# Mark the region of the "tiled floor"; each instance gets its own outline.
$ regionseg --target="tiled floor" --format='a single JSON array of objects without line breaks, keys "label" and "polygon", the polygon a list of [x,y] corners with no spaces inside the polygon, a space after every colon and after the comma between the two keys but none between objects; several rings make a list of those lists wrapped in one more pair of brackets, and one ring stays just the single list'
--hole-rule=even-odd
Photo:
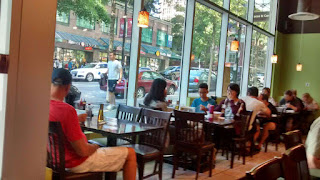
[{"label": "tiled floor", "polygon": [[[226,180],[233,180],[238,179],[244,176],[245,172],[249,170],[255,166],[276,156],[280,156],[285,150],[284,145],[280,143],[278,151],[275,151],[275,145],[268,145],[268,152],[266,153],[262,151],[252,157],[246,157],[246,163],[244,166],[242,163],[242,159],[235,158],[234,167],[233,169],[230,169],[230,160],[226,160],[226,157],[221,156],[221,152],[218,152],[216,161],[216,165],[215,169],[213,169],[212,173],[212,177],[208,177],[208,172],[200,173],[198,179],[202,180],[203,179]],[[184,171],[180,168],[176,172],[175,179],[184,180],[190,180],[195,179],[195,172],[188,170]],[[163,180],[171,179],[172,169],[172,165],[165,163],[163,171]],[[153,171],[153,163],[146,164],[145,174],[148,174]],[[157,175],[152,177],[148,178],[148,180],[156,180],[158,179]],[[121,173],[118,173],[117,179],[122,179]]]}]

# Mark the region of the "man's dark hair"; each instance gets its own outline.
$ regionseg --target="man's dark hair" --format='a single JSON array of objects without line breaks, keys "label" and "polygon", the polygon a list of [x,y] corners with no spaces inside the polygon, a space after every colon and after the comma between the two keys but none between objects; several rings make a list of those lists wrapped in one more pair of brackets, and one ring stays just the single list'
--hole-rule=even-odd
[{"label": "man's dark hair", "polygon": [[116,51],[114,50],[110,52],[109,51],[109,55],[111,53],[115,55],[116,55]]},{"label": "man's dark hair", "polygon": [[289,96],[293,96],[293,92],[291,90],[287,90],[287,92],[286,90],[284,94]]},{"label": "man's dark hair", "polygon": [[262,100],[269,102],[268,101],[269,97],[265,94],[261,94]]},{"label": "man's dark hair", "polygon": [[240,92],[240,88],[238,84],[232,83],[230,84],[229,84],[228,88],[229,86],[229,88],[237,93],[237,98],[239,96]]},{"label": "man's dark hair", "polygon": [[270,88],[266,87],[265,87],[262,89],[268,92],[269,95],[271,92]]},{"label": "man's dark hair", "polygon": [[250,87],[247,92],[248,95],[251,96],[258,97],[258,88],[256,87]]},{"label": "man's dark hair", "polygon": [[198,88],[204,88],[208,90],[208,86],[207,83],[201,83]]}]

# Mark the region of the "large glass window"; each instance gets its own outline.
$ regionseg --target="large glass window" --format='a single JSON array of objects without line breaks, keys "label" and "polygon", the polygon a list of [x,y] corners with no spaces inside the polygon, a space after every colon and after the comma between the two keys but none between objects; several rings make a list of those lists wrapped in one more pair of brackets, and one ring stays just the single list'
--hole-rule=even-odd
[{"label": "large glass window", "polygon": [[266,68],[267,58],[268,42],[268,38],[267,36],[256,31],[253,31],[252,40],[251,45],[252,43],[251,51],[251,55],[249,73],[249,82],[248,86],[254,86],[259,88],[261,91],[265,84]]},{"label": "large glass window", "polygon": [[[240,85],[241,84],[243,69],[243,65],[245,48],[246,26],[238,22],[231,19],[229,19],[228,27],[227,42],[226,56],[225,63],[224,83],[236,83]],[[232,46],[233,43],[237,43],[240,45],[235,50]]]},{"label": "large glass window", "polygon": [[[101,103],[105,105],[105,116],[114,117],[116,110],[115,108],[118,104],[126,104],[126,99],[128,80],[130,56],[130,52],[132,25],[133,0],[128,3],[127,13],[125,10],[123,1],[117,0],[113,10],[111,2],[103,1],[92,1],[92,3],[85,1],[75,1],[73,5],[67,8],[63,1],[58,1],[57,11],[62,13],[57,13],[55,52],[54,57],[56,64],[60,67],[69,69],[73,77],[72,85],[76,87],[81,92],[81,96],[75,99],[75,104],[79,103],[81,99],[92,105],[94,113],[96,116]],[[116,85],[115,94],[115,107],[110,107],[108,101],[107,84],[107,79],[102,75],[106,73],[107,69],[107,61],[110,60],[110,51],[115,51],[116,59],[121,63],[123,71],[123,77],[121,82]],[[118,25],[121,18],[122,25],[126,23],[126,29],[118,30]],[[62,21],[66,23],[66,19],[69,19],[69,26],[59,23]],[[101,28],[95,28],[95,22],[99,22]],[[112,21],[112,11],[114,11],[114,21]],[[80,10],[76,7],[87,7]],[[86,19],[95,19],[91,22]],[[70,14],[70,18],[66,18],[68,14]],[[66,11],[73,7],[70,12]],[[127,36],[123,37],[124,31]],[[125,13],[127,18],[123,19]],[[97,9],[95,7],[105,7]],[[114,30],[114,34],[109,33]],[[118,37],[117,32],[120,32]],[[123,39],[125,42],[123,45]]]},{"label": "large glass window", "polygon": [[271,11],[271,1],[273,4],[273,0],[255,0],[254,15],[254,24],[258,26],[263,29],[268,30],[269,30],[270,19]]},{"label": "large glass window", "polygon": [[57,11],[56,17],[56,21],[62,23],[69,24],[69,17],[70,13],[58,12]]},{"label": "large glass window", "polygon": [[198,91],[198,87],[200,83],[207,83],[209,87],[209,95],[212,96],[216,95],[216,87],[217,77],[219,48],[220,42],[221,20],[221,14],[203,5],[196,3],[194,25],[193,34],[192,51],[190,72],[189,83],[189,90],[188,97],[199,97]]},{"label": "large glass window", "polygon": [[246,19],[247,17],[248,0],[230,0],[230,11],[241,17]]},{"label": "large glass window", "polygon": [[152,39],[153,33],[152,27],[150,28],[144,28],[142,29],[141,40],[143,42],[152,44],[150,43],[152,43]]},{"label": "large glass window", "polygon": [[[101,24],[101,31],[108,34],[110,33],[110,28],[111,30],[110,26],[110,23],[107,24],[103,22]],[[114,29],[114,33],[116,36],[117,32],[117,24],[118,20],[119,19],[115,18]]]},{"label": "large glass window", "polygon": [[95,21],[90,21],[83,18],[81,18],[77,17],[76,23],[77,27],[78,27],[94,30],[95,28]]},{"label": "large glass window", "polygon": [[223,6],[223,1],[225,0],[210,0],[210,1],[215,3],[216,4],[220,6]]},{"label": "large glass window", "polygon": [[166,46],[166,41],[167,33],[163,31],[158,29],[157,34],[157,44],[158,46],[162,46],[162,47]]}]

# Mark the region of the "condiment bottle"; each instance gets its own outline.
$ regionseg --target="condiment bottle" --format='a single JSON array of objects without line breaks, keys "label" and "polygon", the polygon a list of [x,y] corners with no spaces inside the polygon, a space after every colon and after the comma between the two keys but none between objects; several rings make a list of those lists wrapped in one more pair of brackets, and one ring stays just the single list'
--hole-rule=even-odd
[{"label": "condiment bottle", "polygon": [[98,122],[98,124],[104,121],[103,109],[104,105],[105,104],[100,104],[100,107],[97,120]]}]

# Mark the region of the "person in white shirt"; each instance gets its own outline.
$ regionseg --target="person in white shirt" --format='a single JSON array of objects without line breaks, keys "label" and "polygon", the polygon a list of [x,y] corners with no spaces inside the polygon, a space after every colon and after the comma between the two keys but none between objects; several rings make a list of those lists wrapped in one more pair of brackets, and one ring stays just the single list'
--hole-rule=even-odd
[{"label": "person in white shirt", "polygon": [[268,100],[273,106],[277,106],[277,102],[269,95],[271,95],[271,91],[270,88],[266,87],[262,89],[262,94],[264,94],[268,96]]},{"label": "person in white shirt", "polygon": [[116,60],[116,56],[115,52],[110,52],[109,55],[108,68],[106,73],[108,74],[108,97],[110,105],[106,108],[110,109],[115,108],[115,94],[114,94],[117,83],[118,84],[121,82],[123,73],[122,66],[120,61]]},{"label": "person in white shirt", "polygon": [[271,117],[271,112],[269,108],[262,102],[257,99],[258,97],[258,88],[254,87],[251,87],[248,89],[247,96],[241,99],[246,103],[246,110],[249,111],[253,111],[252,116],[250,121],[249,130],[251,130],[252,133],[255,133],[254,137],[254,141],[256,141],[259,135],[259,131],[256,129],[260,127],[254,124],[254,123],[256,119],[256,115],[261,116],[268,118]]}]

